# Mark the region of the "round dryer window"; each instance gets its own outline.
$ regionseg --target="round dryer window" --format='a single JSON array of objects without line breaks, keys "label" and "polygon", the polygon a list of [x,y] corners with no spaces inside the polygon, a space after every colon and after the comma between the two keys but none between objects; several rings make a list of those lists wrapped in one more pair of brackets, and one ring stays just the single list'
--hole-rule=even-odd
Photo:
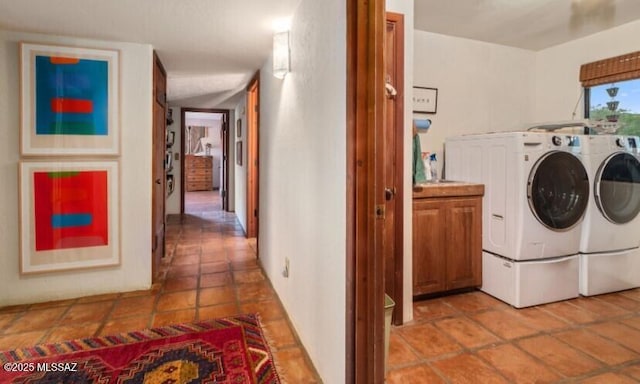
[{"label": "round dryer window", "polygon": [[594,183],[595,199],[599,209],[606,218],[610,221],[617,224],[624,224],[634,219],[640,211],[640,163],[637,158],[627,153],[617,153],[606,159],[602,164],[598,172]]},{"label": "round dryer window", "polygon": [[544,155],[534,166],[529,177],[528,186],[528,197],[529,205],[536,218],[546,227],[556,231],[568,230],[581,221],[588,203],[589,191],[589,184],[587,172],[579,159],[570,153],[558,151],[553,151]]}]

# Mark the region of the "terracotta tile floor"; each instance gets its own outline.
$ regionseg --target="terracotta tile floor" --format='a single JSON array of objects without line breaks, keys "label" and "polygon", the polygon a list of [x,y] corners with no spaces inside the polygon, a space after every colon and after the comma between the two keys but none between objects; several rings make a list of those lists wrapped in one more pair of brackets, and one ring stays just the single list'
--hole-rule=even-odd
[{"label": "terracotta tile floor", "polygon": [[0,351],[43,343],[105,335],[171,324],[223,317],[241,313],[260,313],[282,381],[292,383],[317,383],[321,382],[289,321],[280,301],[260,268],[256,257],[255,240],[246,240],[234,213],[223,213],[218,191],[187,193],[185,208],[186,214],[181,223],[180,216],[170,216],[167,224],[166,237],[167,256],[163,263],[161,280],[148,291],[104,295],[54,302],[0,308]]},{"label": "terracotta tile floor", "polygon": [[549,304],[518,310],[479,291],[413,302],[414,319],[411,323],[391,328],[387,383],[599,383],[603,384],[626,383],[640,383],[640,288],[622,292]]}]

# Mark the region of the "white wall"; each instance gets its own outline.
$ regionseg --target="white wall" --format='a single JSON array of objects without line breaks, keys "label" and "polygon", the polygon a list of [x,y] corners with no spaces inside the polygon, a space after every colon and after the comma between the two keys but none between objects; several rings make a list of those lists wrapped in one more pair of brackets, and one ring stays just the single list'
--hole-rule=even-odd
[{"label": "white wall", "polygon": [[[215,121],[213,127],[207,127],[206,140],[204,140],[205,144],[209,142],[212,146],[210,153],[213,158],[213,188],[218,189],[219,193],[221,191],[222,181],[222,152],[223,152],[221,136],[222,124],[222,120],[218,121]],[[206,146],[204,150],[206,154]]]},{"label": "white wall", "polygon": [[[180,169],[180,160],[182,155],[181,151],[181,108],[171,105],[168,106],[174,111],[172,115],[174,123],[166,127],[167,129],[175,133],[175,141],[172,150],[174,156],[173,165],[173,170],[171,173],[174,177],[174,192],[168,196],[166,201],[165,212],[167,215],[172,214],[180,214],[180,186],[182,181]],[[178,160],[174,159],[177,153],[179,156]]]},{"label": "white wall", "polygon": [[510,131],[522,129],[525,124],[532,121],[535,108],[536,70],[536,53],[531,51],[416,30],[414,38],[414,86],[438,88],[437,113],[432,115],[421,115],[420,118],[431,118],[432,125],[428,132],[420,134],[422,151],[436,152],[438,157],[439,175],[442,175],[443,155],[443,144],[446,137],[464,134],[497,131]]},{"label": "white wall", "polygon": [[537,76],[536,96],[537,100],[535,114],[541,121],[564,120],[571,120],[573,111],[577,103],[576,120],[584,117],[584,101],[581,97],[582,88],[579,79],[580,65],[611,57],[633,52],[638,50],[637,36],[640,36],[640,20],[577,40],[540,51],[537,55],[536,78]]},{"label": "white wall", "polygon": [[[314,364],[325,383],[345,383],[346,265],[346,8],[342,0],[302,0],[294,15],[290,34],[292,71],[282,81],[273,77],[271,59],[261,68],[260,165],[260,260]],[[286,257],[290,260],[290,277],[285,279],[282,273]]]},{"label": "white wall", "polygon": [[404,235],[403,240],[403,248],[404,252],[403,263],[403,322],[410,322],[413,318],[412,253],[412,150],[412,107],[411,103],[414,72],[414,30],[413,21],[414,17],[413,0],[387,0],[386,5],[387,11],[403,14],[405,27],[404,34],[405,43],[404,50],[404,89],[405,93],[404,102],[405,109],[404,172],[404,192],[403,201],[404,205],[403,226]]},{"label": "white wall", "polygon": [[[89,295],[150,288],[151,282],[151,226],[152,86],[152,47],[148,45],[110,42],[5,31],[0,31],[0,179],[5,184],[0,197],[0,254],[2,261],[0,269],[0,306],[54,300]],[[25,41],[74,46],[114,49],[120,50],[120,111],[121,115],[120,198],[121,216],[120,225],[121,247],[121,266],[99,269],[26,276],[19,276],[18,191],[17,187],[19,152],[19,41]]]},{"label": "white wall", "polygon": [[[246,141],[247,135],[246,112],[246,93],[234,110],[235,120],[232,120],[233,127],[230,142],[230,150],[233,152],[229,154],[230,165],[234,170],[234,183],[235,191],[233,191],[235,210],[237,218],[246,234],[247,226],[246,220],[247,204],[247,187],[246,154],[247,150]],[[243,157],[242,166],[238,165],[236,161],[236,144],[239,140],[243,142]],[[236,130],[236,120],[241,119],[242,130],[242,137],[237,137]]]}]

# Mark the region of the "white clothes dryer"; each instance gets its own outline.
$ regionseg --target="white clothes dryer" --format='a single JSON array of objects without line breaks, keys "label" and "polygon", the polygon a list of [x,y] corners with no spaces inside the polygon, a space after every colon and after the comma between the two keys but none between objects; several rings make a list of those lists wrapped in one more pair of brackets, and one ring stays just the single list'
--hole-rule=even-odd
[{"label": "white clothes dryer", "polygon": [[588,203],[589,185],[587,173],[582,163],[582,145],[581,136],[526,132],[505,132],[448,138],[445,143],[445,175],[446,179],[481,183],[486,186],[483,201],[483,277],[482,290],[518,308],[571,298],[578,296],[578,273],[581,224]]},{"label": "white clothes dryer", "polygon": [[628,289],[640,286],[640,199],[640,137],[634,136],[600,135],[584,136],[583,160],[591,183],[591,192],[582,230],[580,249],[580,293],[586,296]]}]

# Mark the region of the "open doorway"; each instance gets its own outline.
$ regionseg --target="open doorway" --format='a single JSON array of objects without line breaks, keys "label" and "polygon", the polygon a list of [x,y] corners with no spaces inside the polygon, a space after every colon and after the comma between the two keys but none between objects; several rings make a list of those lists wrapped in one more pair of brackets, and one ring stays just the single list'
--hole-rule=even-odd
[{"label": "open doorway", "polygon": [[212,215],[219,212],[228,210],[229,170],[228,160],[228,151],[229,111],[220,109],[182,108],[181,125],[181,143],[182,147],[181,170],[182,179],[181,188],[181,214],[187,214]]}]

